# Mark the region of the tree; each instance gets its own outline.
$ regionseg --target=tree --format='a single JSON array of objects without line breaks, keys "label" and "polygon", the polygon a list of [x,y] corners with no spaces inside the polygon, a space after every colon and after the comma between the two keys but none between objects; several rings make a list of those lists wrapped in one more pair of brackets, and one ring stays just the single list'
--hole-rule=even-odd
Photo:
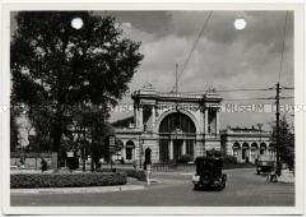
[{"label": "tree", "polygon": [[12,107],[10,109],[10,130],[10,140],[11,144],[10,149],[11,152],[16,151],[17,145],[18,147],[18,127],[14,118],[14,116],[19,115],[17,110]]},{"label": "tree", "polygon": [[75,117],[73,117],[74,128],[77,136],[76,143],[78,143],[79,149],[82,150],[82,157],[85,161],[86,155],[90,154],[92,158],[92,162],[91,167],[92,171],[96,169],[98,164],[101,157],[108,158],[109,152],[108,147],[108,143],[107,141],[109,134],[113,133],[113,129],[109,124],[105,122],[106,117],[105,116],[107,113],[100,109],[93,106],[88,107],[90,108],[86,108],[81,111],[75,113]]},{"label": "tree", "polygon": [[[108,106],[114,106],[122,97],[128,88],[128,84],[131,80],[143,57],[139,52],[140,43],[124,38],[120,26],[116,25],[115,18],[108,16],[96,16],[89,12],[38,12],[20,12],[16,15],[17,25],[11,44],[11,57],[12,91],[17,102],[23,102],[28,105],[34,118],[38,112],[43,118],[37,118],[36,121],[42,120],[40,124],[36,122],[35,126],[39,132],[43,132],[44,123],[48,124],[48,133],[52,150],[56,152],[60,150],[61,137],[67,133],[67,128],[73,120],[72,115],[75,110],[79,111],[82,107],[98,106],[104,113],[104,119],[108,114]],[[71,21],[76,17],[81,18],[84,24],[81,29],[71,28]]]},{"label": "tree", "polygon": [[[294,140],[294,134],[290,128],[285,116],[284,116],[280,119],[279,128],[279,153],[281,162],[287,163],[290,168],[294,168],[294,162],[295,158],[294,151],[295,147]],[[272,127],[272,131],[271,140],[274,145],[275,143],[275,147],[277,151],[277,136],[276,138],[277,133],[276,124],[274,123]]]}]

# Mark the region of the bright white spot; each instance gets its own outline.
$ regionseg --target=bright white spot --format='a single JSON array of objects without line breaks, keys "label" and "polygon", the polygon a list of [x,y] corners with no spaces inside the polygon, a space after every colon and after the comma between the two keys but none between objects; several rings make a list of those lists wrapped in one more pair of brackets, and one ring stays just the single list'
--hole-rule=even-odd
[{"label": "bright white spot", "polygon": [[10,108],[6,105],[2,105],[4,106],[0,106],[0,112],[7,112],[9,109]]},{"label": "bright white spot", "polygon": [[83,24],[83,20],[80,18],[73,18],[71,22],[71,26],[76,29],[77,29],[77,30],[82,28]]},{"label": "bright white spot", "polygon": [[247,24],[245,20],[246,19],[239,18],[235,20],[234,25],[237,30],[241,30],[245,28]]}]

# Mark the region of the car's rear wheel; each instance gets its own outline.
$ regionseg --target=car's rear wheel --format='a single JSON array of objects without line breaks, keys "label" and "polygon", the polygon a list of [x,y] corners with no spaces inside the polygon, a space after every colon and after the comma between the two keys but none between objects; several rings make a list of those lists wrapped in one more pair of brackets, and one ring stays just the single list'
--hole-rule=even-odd
[{"label": "car's rear wheel", "polygon": [[194,186],[194,190],[199,190],[200,189],[198,184],[195,184]]}]

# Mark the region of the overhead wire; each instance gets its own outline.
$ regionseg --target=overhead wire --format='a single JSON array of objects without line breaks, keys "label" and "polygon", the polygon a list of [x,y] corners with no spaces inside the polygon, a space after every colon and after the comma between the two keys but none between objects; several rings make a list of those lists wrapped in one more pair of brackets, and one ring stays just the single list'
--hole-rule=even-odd
[{"label": "overhead wire", "polygon": [[[201,30],[192,47],[187,58],[182,67],[180,71],[180,73],[177,78],[177,82],[179,81],[187,66],[195,49],[196,49],[196,47],[201,37],[204,32],[213,13],[213,11],[210,11],[204,22]],[[172,90],[173,91],[174,87]]]},{"label": "overhead wire", "polygon": [[[275,100],[275,97],[249,97],[247,98],[223,98],[223,101],[241,101],[256,100]],[[279,98],[283,99],[292,99],[295,97],[291,96],[286,96],[282,97]]]},{"label": "overhead wire", "polygon": [[[224,89],[216,89],[216,93],[221,93],[223,94],[235,92],[263,92],[261,91],[265,92],[274,91],[275,89],[275,87],[271,87],[267,88],[242,88]],[[196,91],[184,91],[178,92],[181,94],[203,94],[207,93],[207,90],[198,90]],[[281,87],[280,89],[286,90],[291,91],[289,90],[294,90],[294,87]],[[126,96],[134,94],[130,92],[126,94]]]},{"label": "overhead wire", "polygon": [[[211,19],[213,11],[210,11],[208,15],[207,15],[200,32],[193,45],[188,56],[181,69],[179,75],[177,75],[177,82],[178,82],[185,70],[190,60],[193,53],[196,48],[199,41],[205,30],[206,29],[210,19]],[[252,92],[261,91],[268,91],[275,90],[275,87],[271,87],[267,88],[244,88],[220,89],[216,89],[216,92],[224,93],[239,92],[244,92],[248,91]],[[285,24],[283,34],[282,50],[281,55],[279,70],[279,82],[281,78],[281,73],[283,69],[284,54],[285,44],[285,39],[287,32],[288,14],[288,10],[286,13]],[[256,98],[246,98],[242,99],[240,98],[236,98],[228,99],[224,98],[224,100],[268,100],[275,99],[275,97],[270,97],[263,98],[258,97]],[[201,91],[179,92],[182,93],[189,93],[194,94],[201,93],[203,94],[208,91],[204,90],[203,91],[199,90]],[[285,87],[283,86],[279,89],[286,90],[294,90],[294,87]],[[279,97],[282,99],[295,98],[293,97]],[[127,94],[131,96],[131,93]]]},{"label": "overhead wire", "polygon": [[288,16],[289,15],[288,11],[286,11],[285,22],[285,24],[283,30],[283,35],[281,55],[279,70],[279,76],[278,80],[279,84],[281,80],[281,75],[283,68],[284,53],[285,47],[285,42],[287,30]]},{"label": "overhead wire", "polygon": [[[180,73],[177,78],[177,82],[179,81],[187,66],[196,47],[208,24],[210,19],[212,16],[213,11],[210,11],[203,24],[203,26],[197,38],[194,43],[188,56],[186,60],[183,65],[182,70],[181,68]],[[282,48],[280,64],[279,73],[279,82],[281,79],[281,73],[283,69],[284,54],[285,44],[285,39],[287,32],[288,14],[288,10],[286,13],[285,23],[283,33],[284,38],[283,36]],[[225,89],[217,90],[217,92],[226,92],[224,93],[230,92],[249,91],[268,91],[275,90],[275,86],[270,88],[241,88],[229,89]],[[281,87],[281,89],[286,90],[294,90],[294,88],[292,87]],[[197,92],[202,93],[206,91],[192,91],[192,93],[196,93]],[[170,92],[173,92],[173,88],[172,91]]]}]

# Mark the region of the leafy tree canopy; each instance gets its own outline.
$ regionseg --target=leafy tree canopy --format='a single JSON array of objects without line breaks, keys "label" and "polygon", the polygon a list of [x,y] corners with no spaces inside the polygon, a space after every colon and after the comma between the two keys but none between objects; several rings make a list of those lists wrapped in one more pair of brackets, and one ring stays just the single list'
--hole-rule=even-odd
[{"label": "leafy tree canopy", "polygon": [[[280,119],[279,126],[279,155],[282,162],[287,163],[290,167],[294,167],[294,162],[295,156],[294,151],[295,153],[295,143],[294,134],[287,121],[285,116],[284,116]],[[277,130],[275,122],[272,126],[273,131],[272,132],[272,136],[271,140],[275,145],[276,150],[277,148]]]},{"label": "leafy tree canopy", "polygon": [[[53,133],[50,133],[56,147],[60,142],[60,138],[67,125],[67,116],[71,115],[72,108],[87,107],[94,105],[98,106],[107,113],[106,106],[115,105],[128,89],[128,84],[132,78],[143,57],[139,52],[140,43],[132,41],[124,36],[122,30],[113,17],[109,16],[96,16],[89,12],[54,12],[37,11],[33,12],[20,12],[16,15],[17,25],[11,44],[12,99],[13,103],[24,102],[32,109],[40,111],[51,119]],[[79,29],[72,28],[71,22],[74,18],[81,18],[84,25]]]}]

